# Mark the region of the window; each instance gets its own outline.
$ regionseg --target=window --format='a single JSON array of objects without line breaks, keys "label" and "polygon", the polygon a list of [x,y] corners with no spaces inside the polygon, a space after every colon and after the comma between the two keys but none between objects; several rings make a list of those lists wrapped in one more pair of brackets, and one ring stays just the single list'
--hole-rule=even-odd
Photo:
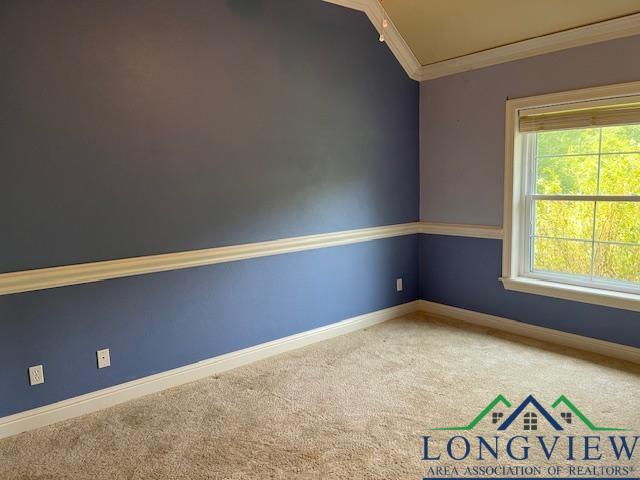
[{"label": "window", "polygon": [[562,411],[561,416],[565,421],[566,423],[571,424],[572,424],[572,413],[570,412],[563,412]]},{"label": "window", "polygon": [[537,414],[535,413],[529,412],[524,414],[524,420],[523,429],[526,430],[537,430],[538,421],[537,420]]},{"label": "window", "polygon": [[505,198],[505,230],[503,268],[503,281],[505,288],[640,311],[640,82],[629,84],[508,101],[507,106],[507,132]]},{"label": "window", "polygon": [[619,126],[555,131],[527,134],[527,142],[532,142],[530,155],[526,160],[531,165],[525,207],[529,219],[526,236],[525,272],[532,277],[631,292],[637,291],[640,286],[640,125]]},{"label": "window", "polygon": [[492,422],[493,424],[497,424],[503,416],[504,414],[501,412],[493,412],[492,415]]}]

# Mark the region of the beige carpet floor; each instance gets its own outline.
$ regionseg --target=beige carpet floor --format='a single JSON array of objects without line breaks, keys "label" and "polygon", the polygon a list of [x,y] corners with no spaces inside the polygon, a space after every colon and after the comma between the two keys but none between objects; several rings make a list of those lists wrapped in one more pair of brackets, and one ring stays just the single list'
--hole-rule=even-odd
[{"label": "beige carpet floor", "polygon": [[[432,428],[466,424],[500,393],[516,405],[530,393],[547,406],[563,393],[596,424],[640,430],[640,367],[601,357],[564,349],[443,319],[429,319],[417,313],[389,322],[92,414],[0,441],[0,479],[261,479],[421,479],[428,474],[428,466],[455,465],[455,461],[422,461],[422,435],[432,435],[434,448],[444,452],[444,442],[453,433],[433,431]],[[469,461],[463,465],[548,465],[568,462],[548,462],[532,448],[530,462],[498,461]],[[496,435],[489,416],[467,435],[472,438],[477,434]],[[638,459],[627,462],[606,461],[602,464],[634,466],[640,472]],[[570,427],[577,436],[590,433],[577,421]],[[508,435],[527,434],[515,422]],[[540,434],[549,432],[541,424]]]}]

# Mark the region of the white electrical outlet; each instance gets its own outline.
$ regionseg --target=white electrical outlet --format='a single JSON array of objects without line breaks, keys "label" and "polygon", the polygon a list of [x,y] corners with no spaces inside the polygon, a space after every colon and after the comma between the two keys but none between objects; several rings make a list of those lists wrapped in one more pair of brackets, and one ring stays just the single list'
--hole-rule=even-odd
[{"label": "white electrical outlet", "polygon": [[403,280],[402,278],[398,278],[396,281],[396,288],[398,292],[404,291],[403,290]]},{"label": "white electrical outlet", "polygon": [[42,384],[45,382],[44,377],[43,365],[34,366],[29,368],[29,377],[31,386]]},{"label": "white electrical outlet", "polygon": [[97,355],[98,367],[100,369],[108,367],[111,365],[110,360],[110,353],[109,349],[105,349],[97,351]]}]

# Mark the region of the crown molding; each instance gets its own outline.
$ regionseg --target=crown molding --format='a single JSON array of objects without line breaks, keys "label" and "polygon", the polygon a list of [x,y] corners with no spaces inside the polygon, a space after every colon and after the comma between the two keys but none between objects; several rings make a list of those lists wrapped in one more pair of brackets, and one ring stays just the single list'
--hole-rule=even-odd
[{"label": "crown molding", "polygon": [[[421,65],[387,14],[389,25],[385,30],[386,42],[411,79],[425,81],[454,74],[571,48],[640,34],[640,13],[638,13],[560,32],[542,36],[490,49],[476,53],[427,65]],[[385,9],[378,0],[323,0],[323,1],[364,12],[379,33]]]},{"label": "crown molding", "polygon": [[571,48],[640,34],[640,14],[633,14],[627,16],[522,41],[449,60],[419,67],[414,76],[419,81],[423,81],[521,59]]},{"label": "crown molding", "polygon": [[388,27],[384,29],[385,42],[389,48],[406,72],[408,76],[414,80],[419,80],[417,73],[421,67],[417,59],[389,17],[384,13],[384,9],[378,0],[323,0],[323,1],[360,11],[365,13],[377,31],[381,34],[383,17],[388,20]]}]

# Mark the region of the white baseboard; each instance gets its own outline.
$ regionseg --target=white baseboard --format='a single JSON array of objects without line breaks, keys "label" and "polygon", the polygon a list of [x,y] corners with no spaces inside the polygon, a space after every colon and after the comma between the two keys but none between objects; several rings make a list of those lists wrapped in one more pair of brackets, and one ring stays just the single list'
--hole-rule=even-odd
[{"label": "white baseboard", "polygon": [[153,393],[194,381],[276,355],[361,329],[417,311],[459,320],[469,323],[555,344],[591,352],[640,364],[640,349],[527,324],[504,318],[422,300],[418,300],[401,305],[359,316],[326,326],[209,359],[196,363],[55,403],[9,416],[0,419],[0,439],[100,410]]},{"label": "white baseboard", "polygon": [[153,393],[194,381],[269,357],[377,324],[418,310],[417,300],[401,305],[358,316],[326,326],[223,355],[185,366],[59,402],[9,416],[0,419],[0,438],[8,437],[23,432],[100,410]]},{"label": "white baseboard", "polygon": [[640,349],[632,347],[564,332],[552,329],[532,325],[505,318],[423,300],[417,301],[419,310],[425,313],[456,319],[469,323],[502,331],[554,344],[581,350],[640,364]]}]

